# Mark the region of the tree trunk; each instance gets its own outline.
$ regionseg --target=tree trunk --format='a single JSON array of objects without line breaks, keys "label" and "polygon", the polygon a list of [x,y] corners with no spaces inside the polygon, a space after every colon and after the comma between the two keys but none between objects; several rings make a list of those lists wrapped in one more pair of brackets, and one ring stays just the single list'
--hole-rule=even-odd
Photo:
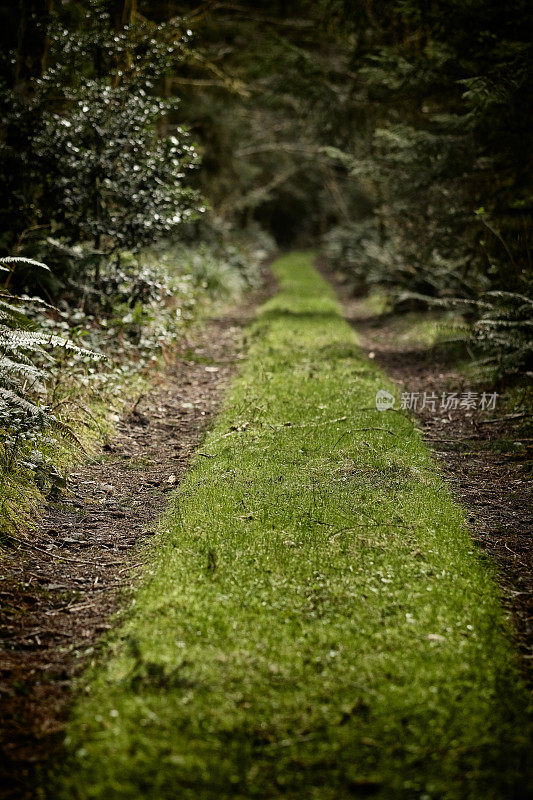
[{"label": "tree trunk", "polygon": [[33,81],[41,76],[46,63],[49,42],[48,37],[48,29],[53,6],[53,0],[19,0],[19,18],[18,37],[14,69],[14,87],[25,94],[33,94]]},{"label": "tree trunk", "polygon": [[113,27],[116,31],[120,30],[127,25],[131,25],[134,19],[137,9],[137,0],[113,0],[112,4],[111,19]]},{"label": "tree trunk", "polygon": [[[111,14],[111,23],[115,32],[122,32],[125,27],[130,27],[134,21],[137,8],[137,0],[113,0]],[[132,64],[132,56],[130,51],[127,46],[116,58],[115,74],[112,77],[112,83],[114,87],[121,83],[122,75],[120,74],[130,71]]]}]

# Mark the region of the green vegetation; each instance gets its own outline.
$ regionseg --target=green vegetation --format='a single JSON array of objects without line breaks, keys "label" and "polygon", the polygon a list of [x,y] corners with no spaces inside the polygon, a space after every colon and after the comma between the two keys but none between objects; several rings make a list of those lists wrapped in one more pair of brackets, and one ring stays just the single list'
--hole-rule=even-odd
[{"label": "green vegetation", "polygon": [[[106,289],[104,297],[93,298],[89,292],[72,307],[63,302],[60,310],[37,297],[13,296],[6,288],[0,291],[0,542],[3,533],[18,534],[33,521],[34,513],[45,498],[56,499],[67,485],[69,468],[82,457],[81,448],[90,453],[96,441],[108,440],[120,415],[140,394],[149,390],[151,378],[174,356],[187,328],[201,322],[206,313],[229,299],[234,302],[259,280],[259,265],[266,252],[254,238],[233,237],[230,245],[222,239],[197,247],[164,243],[136,255],[122,252],[120,266],[102,267],[99,284]],[[10,281],[16,266],[48,270],[48,266],[19,257],[0,261],[0,269]],[[264,236],[261,244],[270,246]]]},{"label": "green vegetation", "polygon": [[[533,87],[532,3],[520,0],[499,4],[489,0],[446,0],[428,5],[427,0],[367,0],[358,4],[341,0],[300,0],[290,3],[262,1],[211,5],[207,13],[192,16],[193,49],[173,84],[182,97],[181,112],[197,135],[203,158],[197,184],[219,212],[242,225],[252,218],[272,232],[282,246],[321,241],[334,267],[345,272],[359,292],[378,285],[386,288],[398,306],[408,307],[406,294],[419,305],[436,298],[465,320],[470,342],[486,360],[488,374],[511,382],[531,366],[533,317],[531,239],[533,200],[531,91]],[[180,1],[174,6],[187,16],[198,4]]]},{"label": "green vegetation", "polygon": [[362,355],[329,287],[312,268],[308,253],[280,258],[274,266],[280,292],[263,307],[249,334],[249,356],[221,415],[168,512],[134,601],[88,674],[83,676],[67,739],[67,756],[45,792],[50,798],[195,798],[315,798],[319,800],[353,797],[495,800],[526,796],[527,721],[524,692],[492,570],[472,544],[460,508],[453,503],[412,421],[401,413],[374,411],[375,390],[391,387],[375,365]]},{"label": "green vegetation", "polygon": [[[79,347],[72,341],[35,325],[24,310],[28,305],[35,314],[35,304],[49,308],[51,307],[38,298],[14,296],[4,288],[0,293],[0,434],[2,446],[0,453],[0,526],[16,526],[33,507],[41,491],[47,486],[53,490],[65,485],[65,479],[56,468],[57,454],[80,443],[71,427],[55,414],[56,409],[42,404],[40,400],[61,358],[57,353],[63,350],[73,360],[98,360],[101,356],[94,351]],[[48,271],[47,264],[21,257],[0,257],[0,271],[7,273],[6,286],[18,265]],[[56,358],[52,357],[49,351],[55,352]]]},{"label": "green vegetation", "polygon": [[[237,298],[259,282],[259,264],[277,248],[318,248],[358,293],[368,293],[372,313],[407,312],[395,328],[402,342],[416,341],[452,357],[470,382],[485,371],[517,418],[529,419],[530,390],[519,383],[531,366],[532,86],[531,2],[388,0],[239,0],[19,0],[0,8],[0,546],[23,534],[40,503],[58,499],[78,449],[111,435],[115,421],[185,345],[185,330],[215,299]],[[375,412],[373,395],[388,381],[362,356],[329,288],[311,268],[306,254],[277,261],[280,290],[250,330],[250,358],[165,522],[138,597],[87,680],[71,723],[68,762],[56,791],[64,797],[280,797],[493,798],[521,796],[525,731],[522,690],[491,566],[477,552],[411,420],[399,411]],[[522,458],[526,451],[505,431],[486,447]]]},{"label": "green vegetation", "polygon": [[430,302],[434,297],[467,321],[471,343],[482,353],[490,375],[513,380],[531,366],[533,351],[531,328],[533,324],[531,238],[533,186],[527,170],[533,158],[530,97],[533,84],[533,49],[528,31],[533,23],[532,5],[524,0],[513,0],[503,5],[486,0],[471,2],[448,0],[429,4],[423,0],[373,0],[355,13],[354,5],[343,1],[330,3],[344,21],[351,76],[347,102],[337,102],[332,110],[338,122],[338,134],[326,143],[337,147],[339,160],[373,202],[366,211],[342,215],[325,236],[325,248],[335,266],[347,272],[358,290],[382,284],[405,308],[405,299]]}]

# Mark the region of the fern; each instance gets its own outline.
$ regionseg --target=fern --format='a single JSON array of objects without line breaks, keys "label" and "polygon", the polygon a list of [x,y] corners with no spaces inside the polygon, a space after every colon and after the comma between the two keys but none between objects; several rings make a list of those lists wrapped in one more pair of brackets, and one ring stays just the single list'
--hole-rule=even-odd
[{"label": "fern", "polygon": [[[56,439],[62,439],[75,446],[82,446],[70,427],[56,417],[41,401],[49,375],[50,367],[54,362],[53,351],[59,348],[77,356],[98,359],[103,357],[94,351],[79,347],[72,340],[37,330],[21,306],[41,304],[50,307],[38,298],[19,297],[12,295],[5,288],[0,294],[0,441],[3,446],[2,473],[2,483],[11,472],[19,466],[31,471],[33,464],[38,470],[42,485],[42,463],[48,463],[42,451],[44,443],[49,445],[51,433]],[[21,257],[0,257],[0,271],[9,273],[6,285],[16,266],[22,265],[48,270],[47,265],[35,260]],[[59,475],[54,465],[49,463],[48,477]],[[29,446],[33,455],[32,459],[23,457]]]},{"label": "fern", "polygon": [[533,360],[533,299],[515,292],[491,291],[485,293],[479,306],[479,315],[473,327],[473,337],[486,353],[486,364],[496,366],[500,374],[512,374],[531,369]]},{"label": "fern", "polygon": [[409,300],[417,300],[430,306],[458,312],[469,320],[468,341],[481,353],[482,357],[479,363],[500,377],[520,374],[525,370],[530,370],[533,364],[533,299],[520,293],[503,291],[488,291],[473,299],[454,297],[432,297],[424,294],[408,291],[398,294],[398,302]]},{"label": "fern", "polygon": [[[50,271],[49,267],[45,264],[36,260],[25,257],[15,256],[8,256],[6,257],[1,257],[0,260],[1,264],[0,265],[3,271],[12,271],[17,265],[21,264],[25,264],[31,266],[36,266],[45,270]],[[4,266],[7,264],[13,265],[11,268]]]}]

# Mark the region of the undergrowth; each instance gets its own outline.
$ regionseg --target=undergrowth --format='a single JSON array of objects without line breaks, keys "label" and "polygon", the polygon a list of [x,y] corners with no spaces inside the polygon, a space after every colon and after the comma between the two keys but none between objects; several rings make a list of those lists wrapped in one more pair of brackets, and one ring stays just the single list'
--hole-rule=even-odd
[{"label": "undergrowth", "polygon": [[385,297],[388,306],[399,312],[416,307],[441,311],[443,318],[454,321],[461,341],[477,353],[479,365],[486,379],[514,383],[530,370],[533,363],[533,299],[526,293],[490,289],[490,280],[477,276],[478,282],[471,285],[463,280],[466,272],[464,262],[441,259],[434,253],[435,262],[415,269],[394,239],[378,243],[377,227],[375,221],[354,222],[348,227],[333,228],[324,238],[324,253],[333,267],[346,277],[358,294]]},{"label": "undergrowth", "polygon": [[39,492],[48,487],[55,491],[64,484],[64,479],[57,467],[58,458],[53,457],[73,446],[82,446],[72,429],[58,409],[45,401],[46,385],[51,379],[53,368],[61,359],[56,355],[63,350],[76,363],[87,359],[97,361],[102,357],[97,352],[77,346],[72,340],[47,330],[30,318],[30,310],[50,306],[39,298],[12,295],[7,287],[15,269],[22,264],[27,268],[50,270],[46,264],[30,259],[12,256],[0,258],[0,271],[8,274],[0,294],[0,517],[11,527],[16,527],[17,519],[23,519],[33,507]]}]

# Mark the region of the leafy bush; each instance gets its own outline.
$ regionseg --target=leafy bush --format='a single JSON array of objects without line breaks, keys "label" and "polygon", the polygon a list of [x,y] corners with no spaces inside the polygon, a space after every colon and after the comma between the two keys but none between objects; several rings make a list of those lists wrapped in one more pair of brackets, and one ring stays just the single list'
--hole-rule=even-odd
[{"label": "leafy bush", "polygon": [[[28,73],[23,69],[31,44],[19,40],[12,52],[3,55],[7,67],[0,100],[3,128],[0,140],[1,215],[6,223],[0,247],[33,257],[47,258],[46,247],[39,239],[62,243],[62,268],[55,273],[84,282],[95,277],[98,284],[100,268],[107,256],[124,249],[136,250],[165,236],[203,208],[197,192],[190,187],[189,175],[199,161],[190,136],[176,120],[177,99],[163,100],[156,95],[161,79],[174,63],[181,61],[189,35],[182,20],[175,16],[166,23],[156,23],[135,12],[133,3],[125,16],[115,14],[107,0],[89,0],[85,3],[55,4],[42,21],[36,13],[27,24],[36,24],[35,38],[41,42],[47,56]],[[68,248],[84,248],[84,258],[66,252]],[[62,287],[57,282],[50,288],[54,297]],[[29,273],[25,285],[36,288]]]},{"label": "leafy bush", "polygon": [[85,82],[81,90],[67,92],[68,104],[67,113],[45,112],[43,128],[34,142],[38,162],[48,174],[47,192],[43,199],[44,206],[53,206],[54,222],[72,242],[88,240],[93,242],[96,250],[107,254],[122,249],[137,249],[166,235],[188,218],[198,205],[198,198],[194,191],[184,186],[184,179],[198,161],[194,148],[181,128],[173,136],[160,138],[153,126],[169,105],[148,96],[141,87],[134,95],[128,85],[115,87],[102,82],[90,80]]}]

